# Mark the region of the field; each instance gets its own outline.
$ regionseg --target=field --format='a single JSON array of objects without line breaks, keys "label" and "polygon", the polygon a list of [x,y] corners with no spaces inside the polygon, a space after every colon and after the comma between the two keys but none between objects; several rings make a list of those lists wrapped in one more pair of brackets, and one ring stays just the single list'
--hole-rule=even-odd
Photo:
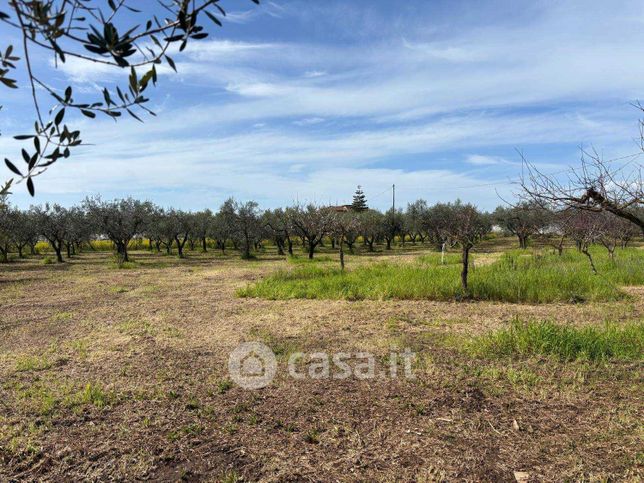
[{"label": "field", "polygon": [[[512,251],[513,240],[500,239],[484,242],[475,254],[470,297],[459,292],[458,254],[450,254],[443,266],[439,255],[420,245],[347,256],[348,273],[340,273],[336,255],[327,247],[313,259],[278,257],[270,246],[254,260],[242,261],[237,254],[188,252],[185,260],[135,249],[132,262],[119,269],[107,251],[84,252],[63,264],[48,264],[39,256],[0,266],[0,480],[89,480],[308,481],[640,481],[643,476],[644,249],[617,250],[615,265],[598,249],[594,252],[600,275],[592,275],[586,260],[569,248],[561,259],[545,250]],[[293,379],[286,370],[287,360],[295,352],[372,352],[379,364],[387,365],[392,352],[408,348],[415,354],[412,377]],[[243,341],[263,341],[277,354],[278,372],[271,385],[251,391],[237,386],[228,376],[228,354]]]}]

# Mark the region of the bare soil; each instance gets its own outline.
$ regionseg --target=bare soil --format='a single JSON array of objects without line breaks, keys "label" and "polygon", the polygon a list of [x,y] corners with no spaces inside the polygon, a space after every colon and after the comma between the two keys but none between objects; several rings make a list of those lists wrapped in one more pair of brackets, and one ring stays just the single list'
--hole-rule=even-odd
[{"label": "bare soil", "polygon": [[[0,266],[0,481],[150,480],[235,481],[516,481],[524,472],[528,481],[640,481],[644,473],[642,364],[635,363],[563,363],[548,359],[512,360],[476,360],[458,348],[460,340],[506,326],[516,317],[582,325],[644,319],[644,293],[640,287],[629,288],[632,298],[626,302],[583,304],[523,305],[479,302],[266,300],[237,298],[235,290],[288,263],[270,253],[248,263],[230,255],[190,253],[186,260],[139,252],[133,269],[114,269],[107,253],[85,253],[62,265],[45,265],[38,258]],[[408,347],[417,354],[413,378],[292,380],[286,372],[286,362],[289,352],[372,352],[383,362],[391,350]],[[278,376],[267,388],[247,391],[230,383],[227,368],[228,355],[241,341],[264,341],[278,353]],[[348,257],[349,266],[383,257]],[[410,249],[396,256],[413,256],[422,250]]]}]

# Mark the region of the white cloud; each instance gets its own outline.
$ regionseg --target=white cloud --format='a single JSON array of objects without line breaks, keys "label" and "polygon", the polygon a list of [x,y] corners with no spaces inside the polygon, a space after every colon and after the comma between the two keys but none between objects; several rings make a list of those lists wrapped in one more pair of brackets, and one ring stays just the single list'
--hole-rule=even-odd
[{"label": "white cloud", "polygon": [[492,156],[473,154],[467,156],[465,160],[468,164],[479,166],[487,166],[503,164],[518,164],[507,160],[499,156]]},{"label": "white cloud", "polygon": [[[627,105],[628,100],[644,97],[644,64],[637,46],[644,45],[644,6],[635,2],[578,4],[574,2],[539,4],[524,22],[469,20],[465,26],[453,19],[449,30],[423,17],[404,24],[398,18],[377,36],[350,33],[350,21],[360,12],[366,34],[384,27],[371,9],[342,2],[328,18],[307,2],[306,13],[268,3],[269,11],[313,22],[313,18],[324,19],[318,30],[333,28],[326,38],[332,38],[341,29],[351,41],[304,42],[283,40],[288,35],[254,36],[257,41],[215,40],[191,43],[184,53],[171,52],[180,72],[177,76],[166,66],[160,66],[161,82],[157,95],[167,94],[169,98],[160,116],[141,126],[129,122],[85,124],[84,140],[96,145],[56,166],[40,181],[39,191],[48,194],[122,189],[134,194],[159,188],[201,193],[203,189],[252,197],[252,189],[265,200],[285,199],[295,192],[337,198],[357,184],[377,186],[394,178],[412,196],[448,194],[447,184],[432,185],[436,175],[450,181],[452,188],[489,182],[482,172],[479,178],[437,168],[431,156],[442,151],[460,150],[455,160],[479,167],[511,166],[517,162],[494,155],[493,148],[579,143],[609,144],[620,149],[630,142],[635,114]],[[110,82],[128,75],[97,64],[83,65],[70,58],[61,68],[62,73],[92,90],[97,82]],[[398,167],[408,154],[428,157],[411,170],[373,168],[376,163]],[[230,13],[233,23],[251,22],[260,10]],[[489,201],[490,197],[475,190],[452,190],[452,197],[476,194]],[[0,147],[15,150],[14,145],[0,137]],[[298,129],[294,126],[318,125],[315,129]],[[320,39],[318,31],[312,32],[310,39]]]},{"label": "white cloud", "polygon": [[313,70],[312,71],[308,71],[304,73],[304,77],[309,78],[323,77],[323,76],[327,75],[327,72],[323,71]]},{"label": "white cloud", "polygon": [[313,125],[321,123],[325,121],[325,119],[324,118],[316,117],[313,117],[309,118],[305,118],[295,121],[293,121],[293,124],[301,126]]}]

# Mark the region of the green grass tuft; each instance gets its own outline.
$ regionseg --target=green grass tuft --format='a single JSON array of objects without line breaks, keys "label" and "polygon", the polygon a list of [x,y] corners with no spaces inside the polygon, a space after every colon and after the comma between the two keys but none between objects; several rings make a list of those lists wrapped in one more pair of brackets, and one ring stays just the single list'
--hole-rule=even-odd
[{"label": "green grass tuft", "polygon": [[497,331],[474,339],[468,344],[467,349],[473,356],[491,358],[502,357],[554,356],[562,361],[584,360],[593,361],[618,360],[639,361],[644,359],[644,322],[634,322],[622,325],[610,324],[600,327],[589,326],[580,328],[556,324],[552,322],[527,322],[515,321],[510,328]]},{"label": "green grass tuft", "polygon": [[[570,251],[562,255],[513,251],[505,254],[497,261],[488,265],[474,265],[469,278],[470,296],[475,299],[520,303],[582,302],[589,301],[613,301],[625,298],[626,294],[619,289],[620,285],[644,285],[644,250],[629,249],[619,251],[615,262],[610,261],[607,255],[601,251],[594,252],[599,275],[593,274],[586,258],[577,252]],[[349,300],[414,299],[453,300],[464,296],[460,283],[460,265],[457,254],[449,254],[442,265],[439,254],[424,255],[412,264],[376,263],[345,271],[316,264],[299,264],[291,270],[280,271],[255,284],[237,291],[239,296],[273,299],[345,299]]]}]

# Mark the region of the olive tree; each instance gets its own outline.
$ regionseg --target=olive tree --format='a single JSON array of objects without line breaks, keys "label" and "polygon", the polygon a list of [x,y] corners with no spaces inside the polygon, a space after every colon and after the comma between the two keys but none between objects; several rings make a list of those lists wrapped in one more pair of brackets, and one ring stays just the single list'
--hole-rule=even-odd
[{"label": "olive tree", "polygon": [[525,202],[509,207],[499,206],[493,214],[493,221],[507,232],[518,237],[520,248],[525,249],[527,248],[529,238],[540,232],[549,223],[550,217],[550,212],[539,204],[532,202]]},{"label": "olive tree", "polygon": [[287,247],[289,255],[293,255],[293,243],[291,239],[291,226],[288,214],[283,208],[278,208],[274,210],[266,210],[262,216],[262,224],[266,229],[268,234],[276,244],[278,255],[285,255],[284,248]]},{"label": "olive tree", "polygon": [[383,236],[384,215],[377,210],[369,209],[359,214],[364,240],[367,245],[370,252],[374,252],[374,244]]},{"label": "olive tree", "polygon": [[10,206],[6,200],[6,196],[0,196],[0,252],[1,260],[4,264],[9,261],[9,253],[13,238],[13,234],[16,228],[17,216],[16,217],[17,210]]},{"label": "olive tree", "polygon": [[30,248],[31,254],[35,254],[35,246],[38,242],[39,236],[38,230],[33,215],[30,211],[23,211],[15,209],[14,212],[14,219],[15,221],[13,229],[10,235],[11,240],[17,251],[20,258],[24,258],[25,255],[24,250],[28,245]]},{"label": "olive tree", "polygon": [[422,243],[425,237],[425,229],[423,221],[425,219],[428,208],[427,201],[420,199],[408,204],[403,219],[403,233],[409,236],[413,244],[415,244],[418,237]]},{"label": "olive tree", "polygon": [[305,240],[309,260],[314,258],[315,248],[321,243],[324,237],[330,233],[334,219],[335,212],[332,209],[320,207],[310,204],[305,207],[297,206],[292,208],[289,212],[291,223],[295,232]]},{"label": "olive tree", "polygon": [[239,202],[230,197],[222,205],[218,213],[219,220],[221,224],[220,227],[233,241],[235,247],[241,246],[242,254],[242,258],[247,259],[252,259],[251,250],[261,239],[263,232],[261,221],[261,212],[257,203],[253,201]]},{"label": "olive tree", "polygon": [[31,208],[40,233],[49,243],[56,254],[57,263],[63,263],[62,253],[62,249],[67,236],[68,220],[68,213],[66,209],[57,204],[52,205],[46,204],[43,206],[38,206]]},{"label": "olive tree", "polygon": [[425,211],[423,217],[423,226],[426,234],[431,243],[439,249],[444,250],[447,245],[452,246],[455,242],[451,237],[451,218],[453,210],[453,206],[447,203],[437,203]]},{"label": "olive tree", "polygon": [[385,214],[383,219],[382,234],[386,244],[386,249],[390,251],[392,242],[395,240],[395,237],[401,234],[404,236],[402,232],[403,228],[403,216],[401,212],[390,209]]},{"label": "olive tree", "polygon": [[214,239],[218,248],[225,254],[227,240],[231,240],[233,238],[234,226],[234,210],[232,213],[226,209],[224,209],[225,204],[214,216],[213,223],[209,232],[209,236]]},{"label": "olive tree", "polygon": [[465,295],[469,294],[468,287],[469,259],[470,251],[491,229],[491,224],[489,215],[481,212],[472,204],[463,204],[460,200],[454,203],[447,203],[445,213],[448,217],[444,220],[444,229],[449,236],[461,247],[462,259],[461,283]]},{"label": "olive tree", "polygon": [[194,213],[191,218],[191,225],[190,235],[192,239],[201,241],[202,250],[204,253],[207,252],[207,241],[212,231],[214,223],[214,216],[211,210],[208,209]]},{"label": "olive tree", "polygon": [[89,241],[94,234],[93,231],[93,227],[89,220],[87,215],[81,207],[72,207],[68,209],[66,220],[67,226],[64,243],[67,253],[67,257],[70,258],[76,254],[76,250],[81,248],[82,242]]},{"label": "olive tree", "polygon": [[108,202],[97,198],[86,198],[84,206],[91,224],[96,227],[97,232],[107,237],[115,245],[119,262],[129,262],[128,245],[136,235],[141,234],[145,226],[152,207],[151,203],[138,201],[132,198],[118,199]]}]

